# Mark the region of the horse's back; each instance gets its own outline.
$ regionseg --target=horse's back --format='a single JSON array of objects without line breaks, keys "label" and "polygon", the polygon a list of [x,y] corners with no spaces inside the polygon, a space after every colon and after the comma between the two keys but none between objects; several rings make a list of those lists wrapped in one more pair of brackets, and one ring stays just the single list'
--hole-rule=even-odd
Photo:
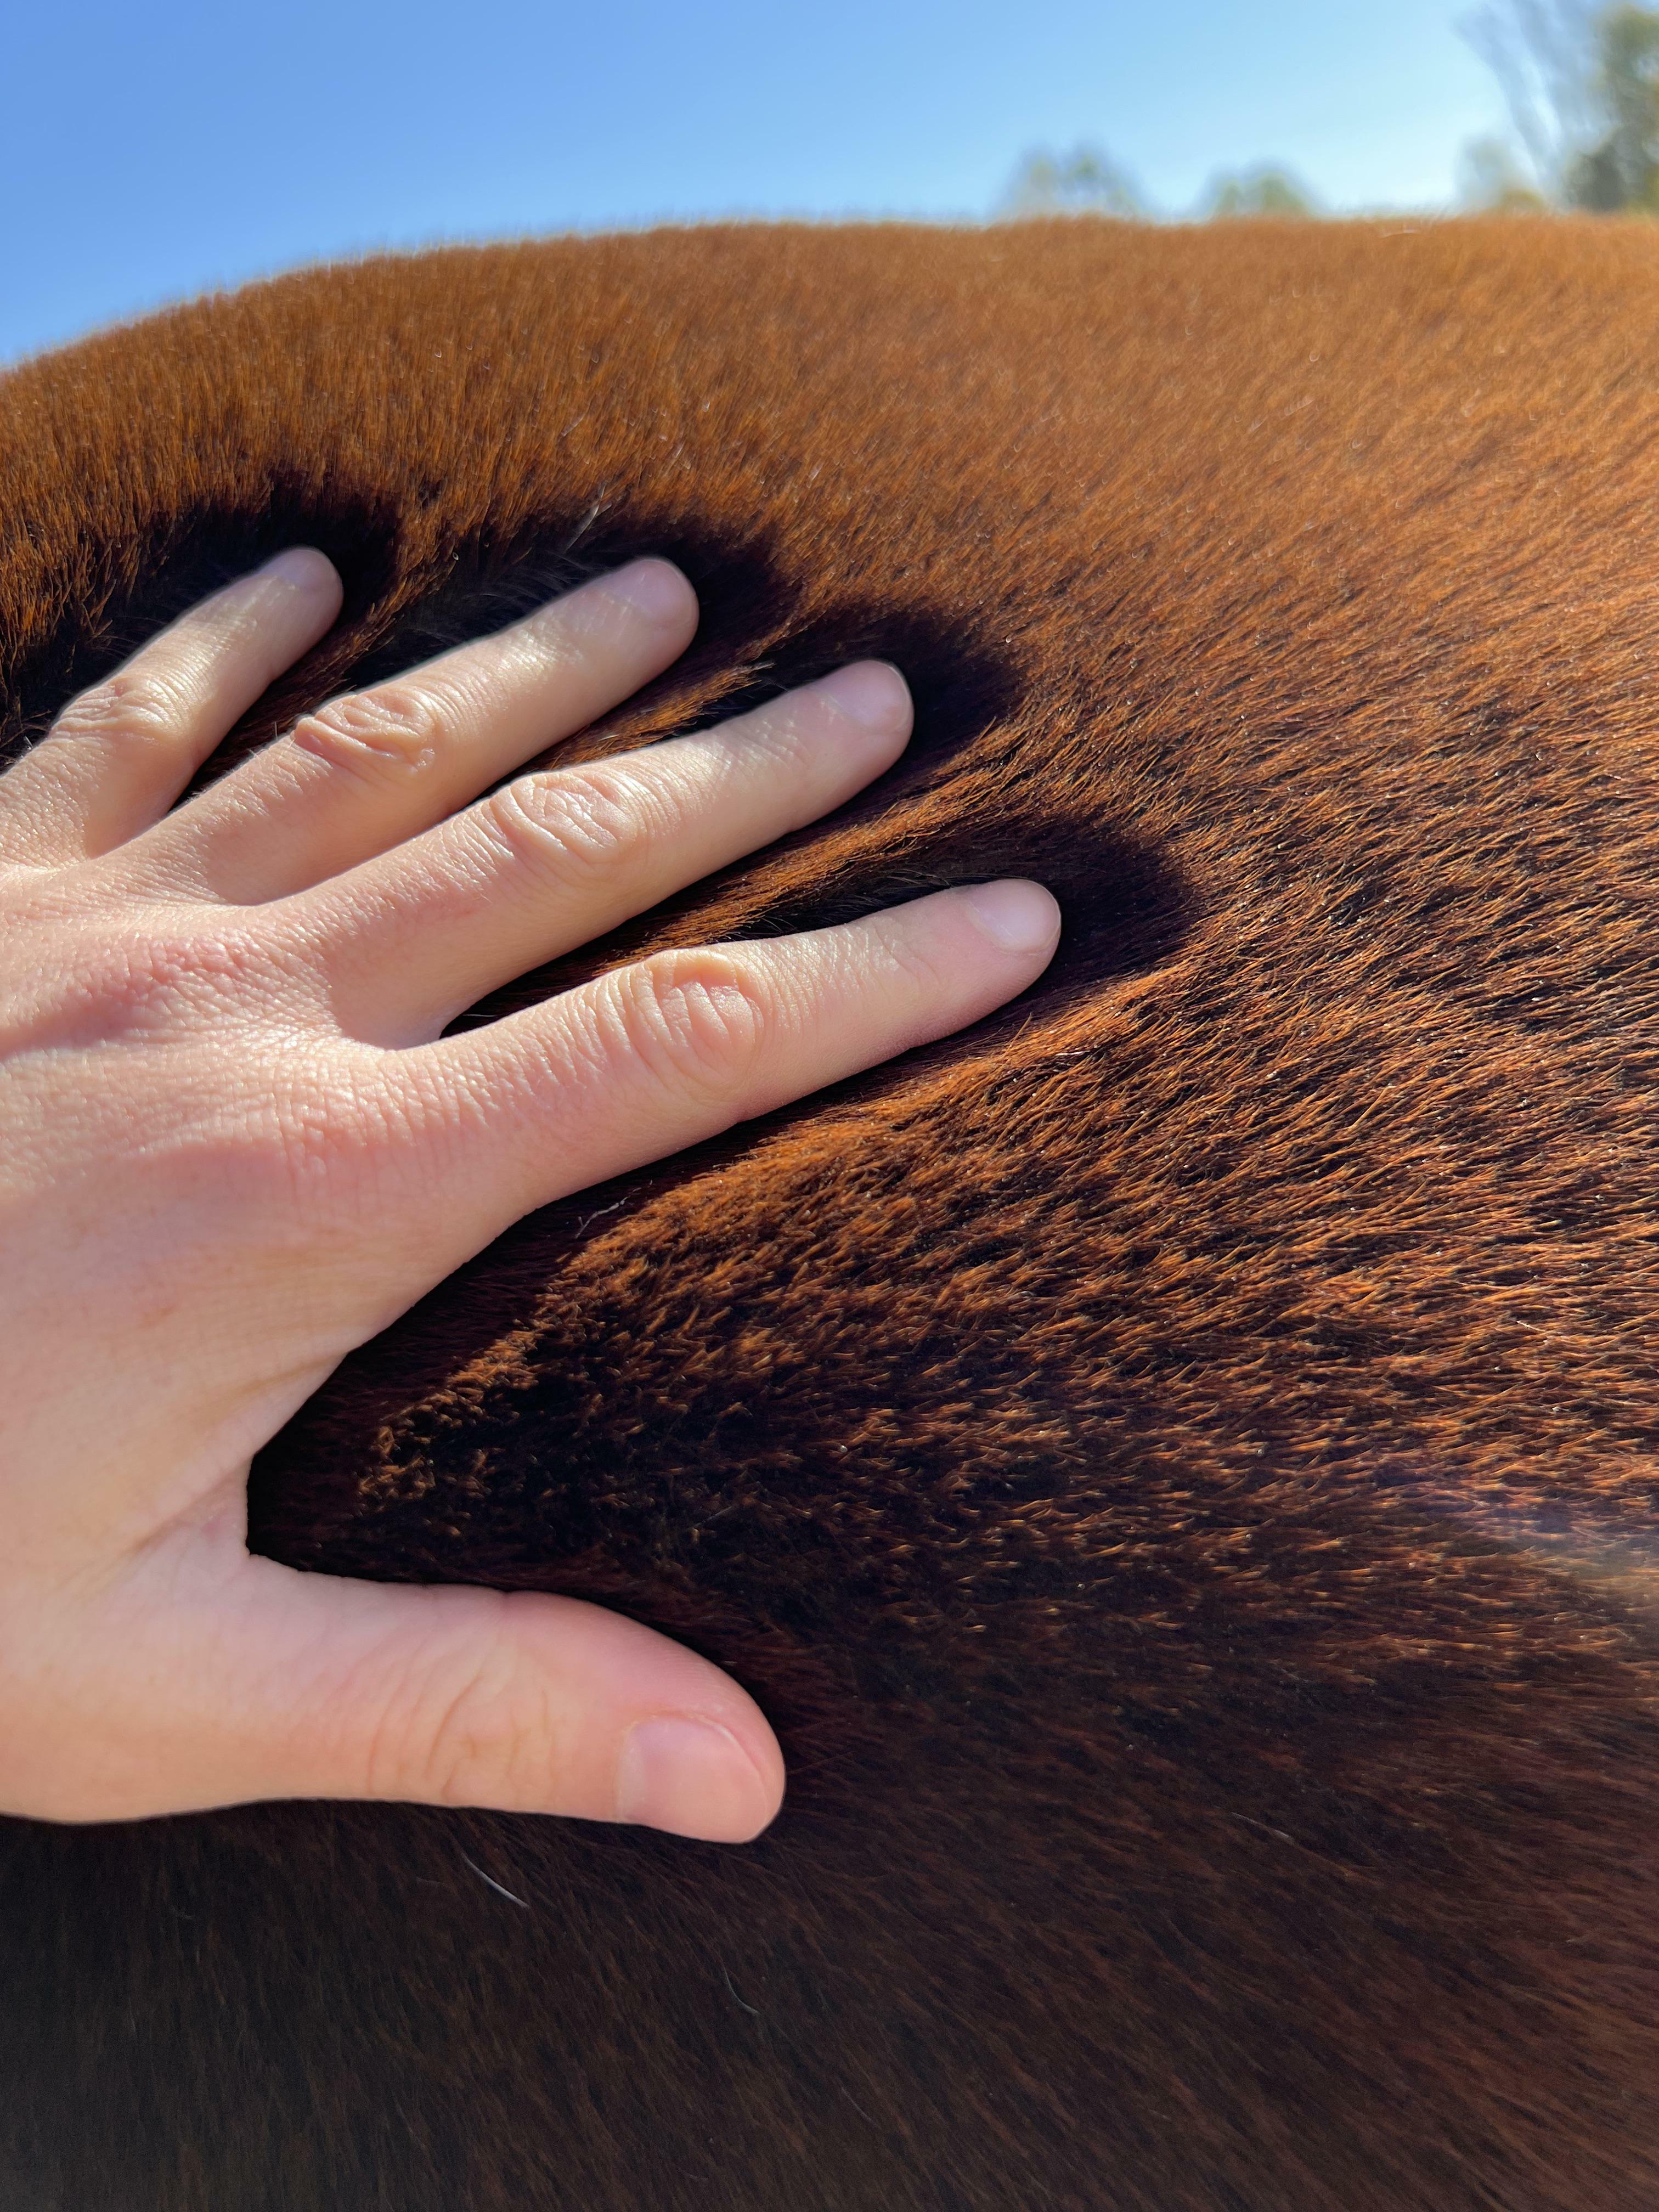
[{"label": "horse's back", "polygon": [[[660,1624],[730,1665],[777,1722],[792,1766],[785,1814],[750,1850],[507,1817],[301,1805],[89,1832],[13,1826],[0,1837],[0,2174],[6,2203],[69,2209],[709,2212],[1632,2212],[1659,2199],[1659,1641],[1654,1382],[1658,969],[1648,888],[1659,815],[1659,240],[1633,226],[1240,227],[1175,234],[1086,222],[986,230],[712,230],[441,255],[307,275],[113,334],[16,373],[0,422],[0,702],[14,743],[173,610],[282,542],[321,544],[347,578],[343,625],[245,724],[241,740],[636,550],[680,558],[705,608],[691,654],[590,744],[635,744],[868,651],[900,663],[920,707],[907,759],[866,799],[610,940],[597,955],[812,924],[1006,870],[1049,883],[1067,921],[1051,973],[980,1027],[680,1159],[533,1217],[343,1369],[255,1467],[255,1540],[288,1560],[343,1571],[569,1590]],[[482,1011],[569,980],[566,962]]]}]

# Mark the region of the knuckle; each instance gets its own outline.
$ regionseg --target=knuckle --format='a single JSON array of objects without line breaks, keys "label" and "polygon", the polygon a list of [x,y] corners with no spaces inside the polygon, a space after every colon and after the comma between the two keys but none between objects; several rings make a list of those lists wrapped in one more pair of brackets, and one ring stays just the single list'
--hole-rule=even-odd
[{"label": "knuckle", "polygon": [[592,769],[520,777],[483,803],[490,830],[513,857],[567,880],[607,874],[633,859],[650,837],[650,825],[636,797],[617,778]]},{"label": "knuckle", "polygon": [[767,1011],[755,978],[730,954],[707,950],[667,953],[616,972],[606,980],[611,986],[614,1018],[623,1050],[666,1090],[711,1104],[734,1104],[751,1083],[768,1031]]},{"label": "knuckle", "polygon": [[441,703],[428,690],[405,684],[392,684],[331,701],[295,724],[290,743],[332,766],[374,782],[400,781],[421,775],[432,766],[445,738],[447,719]]},{"label": "knuckle", "polygon": [[933,1001],[951,996],[960,986],[963,960],[958,940],[947,927],[941,929],[937,911],[925,900],[890,908],[869,917],[863,929],[848,934],[839,949],[842,979],[860,992],[888,994],[901,1001]]},{"label": "knuckle", "polygon": [[241,949],[214,939],[199,940],[189,933],[136,933],[125,941],[101,945],[88,952],[77,967],[64,1001],[87,1021],[113,1034],[159,1028],[181,1017],[199,1002],[234,988],[246,962]]},{"label": "knuckle", "polygon": [[410,1683],[376,1739],[370,1759],[372,1793],[444,1804],[464,1805],[511,1793],[520,1768],[546,1768],[549,1741],[556,1736],[545,1682],[534,1677],[502,1642],[491,1645],[455,1680]]},{"label": "knuckle", "polygon": [[210,913],[194,920],[186,915],[163,927],[134,926],[117,937],[94,930],[77,932],[65,945],[53,975],[34,990],[17,1012],[34,1044],[92,1045],[127,1038],[223,1033],[232,1025],[261,1022],[280,1004],[292,1012],[320,1001],[320,991],[267,934]]},{"label": "knuckle", "polygon": [[918,932],[902,921],[890,927],[884,934],[883,947],[890,969],[890,977],[908,997],[932,1001],[948,993],[952,986],[952,968],[938,947],[925,940]]},{"label": "knuckle", "polygon": [[133,669],[118,671],[70,702],[54,726],[53,735],[66,738],[91,738],[143,746],[167,744],[175,741],[188,704],[175,687],[153,672]]}]

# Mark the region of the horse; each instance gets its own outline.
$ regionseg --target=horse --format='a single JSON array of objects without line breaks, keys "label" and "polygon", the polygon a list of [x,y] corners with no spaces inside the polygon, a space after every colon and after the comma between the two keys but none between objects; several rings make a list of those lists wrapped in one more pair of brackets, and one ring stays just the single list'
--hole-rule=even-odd
[{"label": "horse", "polygon": [[687,657],[558,758],[591,757],[714,720],[860,655],[895,661],[918,702],[911,750],[859,800],[471,1010],[483,1022],[647,950],[829,924],[933,888],[1013,872],[1056,892],[1066,933],[1042,981],[977,1027],[525,1220],[339,1369],[254,1463],[253,1547],[322,1571],[565,1592],[622,1609],[715,1657],[760,1699],[789,1757],[785,1811],[750,1847],[480,1812],[296,1802],[100,1828],[0,1824],[0,2197],[43,2212],[1634,2212],[1659,2202],[1659,968],[1652,892],[1659,821],[1659,235],[1595,219],[1155,226],[1084,218],[984,226],[715,226],[373,258],[205,299],[23,363],[0,384],[0,740],[15,757],[65,702],[203,593],[288,543],[319,545],[346,582],[336,629],[244,718],[212,775],[314,708],[641,552],[678,561],[704,610]]}]

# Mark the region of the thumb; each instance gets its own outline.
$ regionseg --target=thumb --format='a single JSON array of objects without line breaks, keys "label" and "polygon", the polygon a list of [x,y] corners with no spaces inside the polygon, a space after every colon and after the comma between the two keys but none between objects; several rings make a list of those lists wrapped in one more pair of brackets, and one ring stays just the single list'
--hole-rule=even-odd
[{"label": "thumb", "polygon": [[[539,1594],[374,1583],[296,1571],[238,1548],[230,1572],[214,1533],[199,1529],[178,1540],[186,1551],[220,1556],[173,1559],[137,1626],[152,1656],[146,1666],[128,1641],[127,1686],[143,1685],[141,1714],[125,1696],[125,1732],[143,1771],[127,1777],[128,1812],[176,1811],[272,1797],[375,1798],[543,1813],[636,1823],[707,1840],[748,1841],[769,1824],[782,1800],[784,1765],[775,1736],[754,1701],[718,1667],[648,1628],[585,1601]],[[106,1731],[105,1760],[121,1756]]]}]

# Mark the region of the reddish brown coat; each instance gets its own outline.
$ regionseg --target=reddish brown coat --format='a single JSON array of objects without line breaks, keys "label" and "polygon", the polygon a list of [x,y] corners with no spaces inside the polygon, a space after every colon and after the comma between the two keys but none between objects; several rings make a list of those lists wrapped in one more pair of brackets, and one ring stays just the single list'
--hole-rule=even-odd
[{"label": "reddish brown coat", "polygon": [[752,1850],[499,1817],[301,1806],[89,1833],[13,1826],[0,1835],[0,2200],[41,2212],[1645,2212],[1659,2200],[1659,234],[1612,223],[1145,229],[1082,222],[981,231],[723,229],[453,254],[298,276],[46,358],[0,386],[0,702],[15,743],[165,615],[282,542],[319,543],[348,577],[347,618],[244,736],[629,552],[675,553],[703,597],[701,641],[605,742],[633,742],[867,650],[902,665],[921,704],[907,762],[854,808],[725,876],[602,951],[793,927],[1010,868],[1052,884],[1068,927],[1052,974],[981,1028],[678,1162],[533,1218],[339,1373],[256,1468],[258,1542],[316,1566],[564,1589],[609,1600],[719,1655],[776,1717],[792,1763],[786,1814]]}]

